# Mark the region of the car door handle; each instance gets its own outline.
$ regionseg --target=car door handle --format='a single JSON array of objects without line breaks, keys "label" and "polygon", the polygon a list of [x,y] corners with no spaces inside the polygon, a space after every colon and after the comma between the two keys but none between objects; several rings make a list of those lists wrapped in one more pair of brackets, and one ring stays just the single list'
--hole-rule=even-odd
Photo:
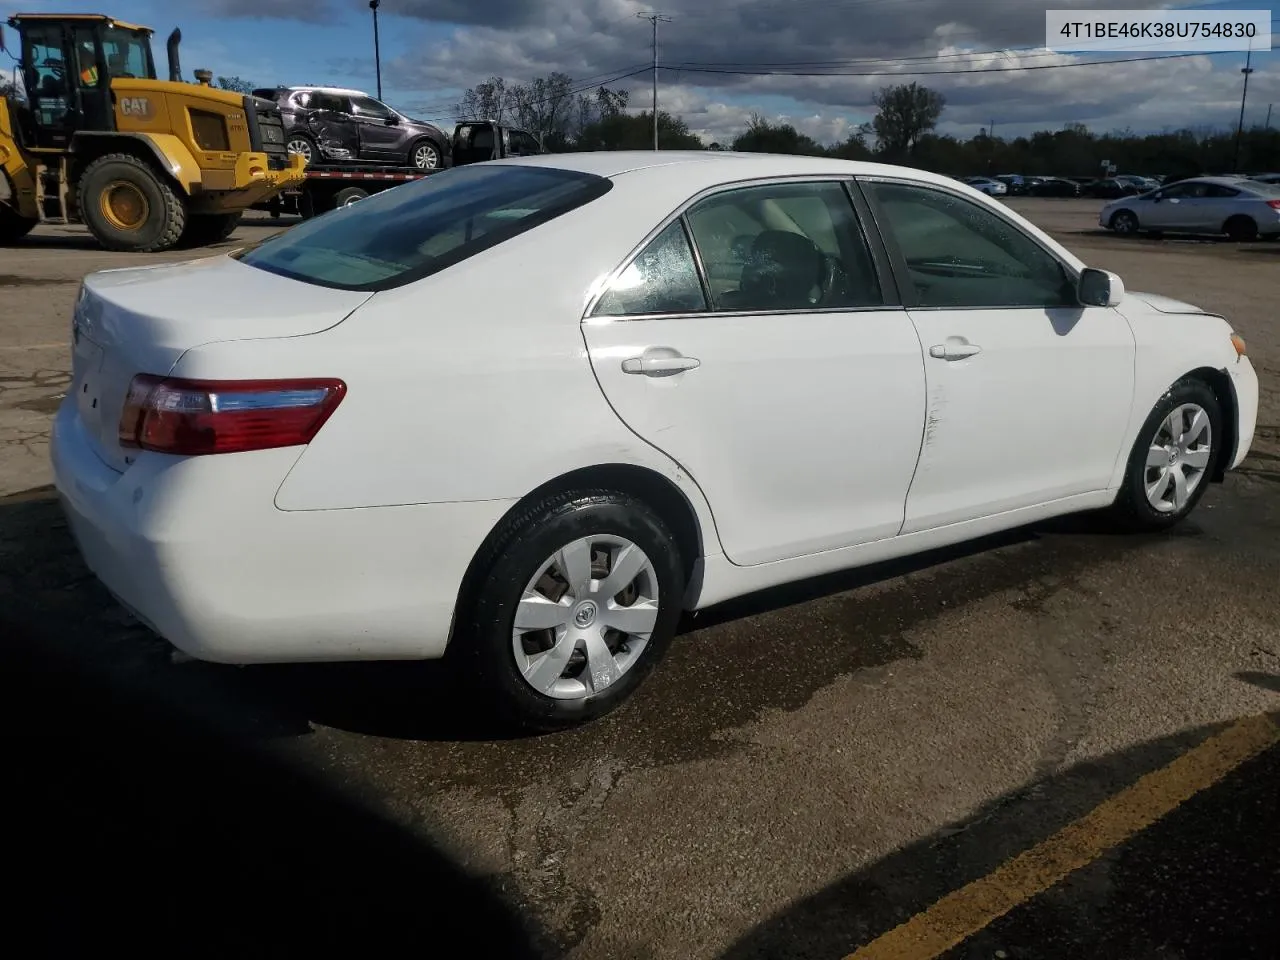
[{"label": "car door handle", "polygon": [[981,351],[981,347],[970,343],[962,338],[949,338],[946,343],[929,347],[930,357],[952,361],[963,359],[973,356]]},{"label": "car door handle", "polygon": [[624,373],[651,376],[665,376],[700,367],[700,360],[678,354],[670,355],[673,351],[667,350],[667,355],[657,354],[656,348],[639,357],[634,357],[623,360],[622,369]]}]

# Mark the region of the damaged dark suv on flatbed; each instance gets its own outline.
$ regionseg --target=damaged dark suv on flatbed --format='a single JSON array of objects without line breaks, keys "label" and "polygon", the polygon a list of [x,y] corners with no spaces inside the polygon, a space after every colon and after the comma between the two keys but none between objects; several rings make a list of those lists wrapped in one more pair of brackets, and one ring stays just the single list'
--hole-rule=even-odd
[{"label": "damaged dark suv on flatbed", "polygon": [[309,166],[326,163],[387,163],[426,171],[442,168],[448,164],[451,138],[433,124],[410,119],[377,99],[357,90],[328,87],[295,86],[255,90],[253,95],[276,102],[282,110],[289,152],[304,155]]}]

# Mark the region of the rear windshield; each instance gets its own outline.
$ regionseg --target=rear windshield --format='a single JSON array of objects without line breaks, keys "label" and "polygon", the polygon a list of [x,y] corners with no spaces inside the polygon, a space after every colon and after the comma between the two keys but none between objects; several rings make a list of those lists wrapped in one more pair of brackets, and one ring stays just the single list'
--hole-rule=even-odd
[{"label": "rear windshield", "polygon": [[1280,198],[1280,183],[1274,183],[1262,181],[1246,182],[1241,185],[1243,188],[1265,197],[1274,198]]},{"label": "rear windshield", "polygon": [[242,253],[239,258],[245,264],[305,282],[342,289],[376,291],[400,286],[435,273],[604,195],[611,187],[610,180],[592,175],[549,168],[499,164],[479,164],[453,168],[371,196],[359,202],[305,222]]}]

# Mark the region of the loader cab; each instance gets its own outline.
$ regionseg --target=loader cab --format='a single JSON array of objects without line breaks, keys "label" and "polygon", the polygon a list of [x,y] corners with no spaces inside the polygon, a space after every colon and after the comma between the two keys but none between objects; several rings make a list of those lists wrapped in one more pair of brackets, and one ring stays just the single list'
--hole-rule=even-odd
[{"label": "loader cab", "polygon": [[18,14],[7,22],[18,34],[21,76],[27,102],[19,121],[25,145],[37,149],[66,150],[77,131],[114,131],[115,113],[110,84],[116,77],[157,78],[150,43],[151,30],[102,16]]}]

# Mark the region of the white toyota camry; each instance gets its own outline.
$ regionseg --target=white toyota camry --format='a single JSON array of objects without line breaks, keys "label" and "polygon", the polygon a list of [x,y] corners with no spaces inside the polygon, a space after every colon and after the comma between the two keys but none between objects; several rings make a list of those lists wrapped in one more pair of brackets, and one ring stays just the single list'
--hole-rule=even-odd
[{"label": "white toyota camry", "polygon": [[74,384],[56,416],[51,450],[58,488],[87,566],[146,624],[193,657],[226,663],[439,658],[449,649],[505,713],[543,729],[598,716],[633,692],[672,638],[681,613],[773,585],[928,549],[1070,512],[1106,507],[1131,528],[1161,528],[1177,522],[1251,447],[1259,390],[1243,341],[1220,315],[1163,297],[1125,292],[1119,277],[1087,266],[1018,214],[957,181],[916,170],[822,159],[715,153],[616,153],[532,157],[455,168],[320,217],[240,252],[180,264],[100,272],[86,278],[73,317]]}]

